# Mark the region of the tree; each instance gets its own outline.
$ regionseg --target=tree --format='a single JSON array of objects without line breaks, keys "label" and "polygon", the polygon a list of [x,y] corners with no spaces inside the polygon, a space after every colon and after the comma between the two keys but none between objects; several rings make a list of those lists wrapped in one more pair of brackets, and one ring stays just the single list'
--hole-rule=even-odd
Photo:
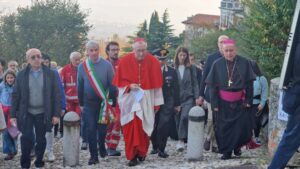
[{"label": "tree", "polygon": [[71,0],[40,0],[34,2],[32,6],[18,9],[16,14],[9,15],[2,18],[2,23],[0,26],[0,35],[6,37],[1,41],[6,45],[0,46],[0,50],[5,57],[22,61],[25,51],[29,48],[39,48],[44,53],[50,55],[52,59],[64,64],[69,61],[69,54],[73,51],[80,51],[84,43],[87,38],[87,34],[91,27],[86,23],[87,14],[81,11],[78,3]]},{"label": "tree", "polygon": [[154,11],[152,14],[150,21],[149,27],[148,42],[148,49],[151,51],[158,48],[162,47],[162,46],[164,43],[162,37],[162,24],[159,20],[159,16],[157,11]]},{"label": "tree", "polygon": [[172,40],[173,42],[174,35],[173,33],[174,29],[172,29],[172,26],[174,25],[170,25],[170,22],[168,10],[166,9],[164,12],[162,17],[161,32],[162,38],[161,36],[162,41],[168,44],[169,45],[173,45]]},{"label": "tree", "polygon": [[144,22],[140,24],[138,32],[136,33],[137,37],[139,37],[143,38],[147,40],[148,34],[148,27],[146,19]]},{"label": "tree", "polygon": [[271,78],[276,77],[280,75],[281,68],[283,61],[284,55],[286,48],[293,15],[296,4],[296,0],[284,1],[286,0],[269,0],[265,1],[255,0],[244,0],[245,5],[249,10],[239,28],[239,30],[242,40],[244,41],[242,46],[244,53],[252,58],[257,60],[267,77]]}]

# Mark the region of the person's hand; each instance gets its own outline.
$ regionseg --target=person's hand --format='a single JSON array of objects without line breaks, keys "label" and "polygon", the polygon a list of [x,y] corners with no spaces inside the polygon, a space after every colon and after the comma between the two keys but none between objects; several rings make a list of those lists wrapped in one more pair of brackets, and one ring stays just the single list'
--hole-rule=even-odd
[{"label": "person's hand", "polygon": [[59,123],[59,118],[57,117],[53,117],[52,120],[52,124],[55,125]]},{"label": "person's hand", "polygon": [[137,84],[130,84],[129,88],[132,90],[137,90],[139,87],[139,85]]},{"label": "person's hand", "polygon": [[216,112],[218,112],[220,110],[217,108],[212,109]]},{"label": "person's hand", "polygon": [[201,96],[199,96],[199,102],[201,106],[204,104],[204,98]]},{"label": "person's hand", "polygon": [[250,108],[252,106],[249,104],[245,104],[246,109],[247,108]]},{"label": "person's hand", "polygon": [[263,107],[260,103],[257,108],[258,108],[258,111],[262,111],[263,109]]},{"label": "person's hand", "polygon": [[17,122],[16,123],[16,118],[10,118],[10,123],[14,126],[16,126]]},{"label": "person's hand", "polygon": [[181,111],[181,107],[179,106],[177,106],[174,108],[177,114],[178,113]]},{"label": "person's hand", "polygon": [[195,103],[197,106],[201,106],[202,105],[201,102],[200,98],[199,98],[195,100]]}]

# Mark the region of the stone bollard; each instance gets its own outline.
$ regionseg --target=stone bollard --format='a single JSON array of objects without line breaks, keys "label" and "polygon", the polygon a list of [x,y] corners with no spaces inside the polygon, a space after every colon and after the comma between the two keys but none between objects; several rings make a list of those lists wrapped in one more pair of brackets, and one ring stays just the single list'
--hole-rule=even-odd
[{"label": "stone bollard", "polygon": [[65,168],[67,166],[74,167],[79,164],[80,136],[80,117],[74,112],[68,112],[64,117],[64,125],[63,132],[64,130],[63,141],[63,164]]},{"label": "stone bollard", "polygon": [[203,159],[203,152],[204,134],[204,128],[205,114],[204,109],[198,106],[194,106],[189,112],[188,134],[187,153],[186,157],[188,161],[199,161]]}]

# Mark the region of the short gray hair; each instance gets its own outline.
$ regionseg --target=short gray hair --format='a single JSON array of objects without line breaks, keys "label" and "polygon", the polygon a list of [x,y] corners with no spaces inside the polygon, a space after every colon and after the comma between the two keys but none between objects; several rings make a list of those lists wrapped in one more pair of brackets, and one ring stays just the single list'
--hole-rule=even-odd
[{"label": "short gray hair", "polygon": [[75,51],[71,53],[69,59],[70,57],[70,61],[71,60],[77,55],[81,56],[81,53],[80,53],[76,51]]},{"label": "short gray hair", "polygon": [[145,45],[147,49],[147,42],[143,41],[137,41],[139,42],[135,42],[132,44],[132,48],[135,49],[137,44],[144,45]]},{"label": "short gray hair", "polygon": [[95,48],[95,47],[99,49],[100,46],[98,42],[94,40],[89,40],[86,44],[85,46],[87,50],[88,49]]}]

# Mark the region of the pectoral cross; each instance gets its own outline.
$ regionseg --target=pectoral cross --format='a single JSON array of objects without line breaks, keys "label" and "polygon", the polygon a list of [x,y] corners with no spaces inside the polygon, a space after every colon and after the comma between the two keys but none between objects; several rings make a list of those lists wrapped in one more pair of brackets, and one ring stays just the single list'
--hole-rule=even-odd
[{"label": "pectoral cross", "polygon": [[228,81],[228,87],[230,87],[233,82],[232,82],[230,78]]}]

